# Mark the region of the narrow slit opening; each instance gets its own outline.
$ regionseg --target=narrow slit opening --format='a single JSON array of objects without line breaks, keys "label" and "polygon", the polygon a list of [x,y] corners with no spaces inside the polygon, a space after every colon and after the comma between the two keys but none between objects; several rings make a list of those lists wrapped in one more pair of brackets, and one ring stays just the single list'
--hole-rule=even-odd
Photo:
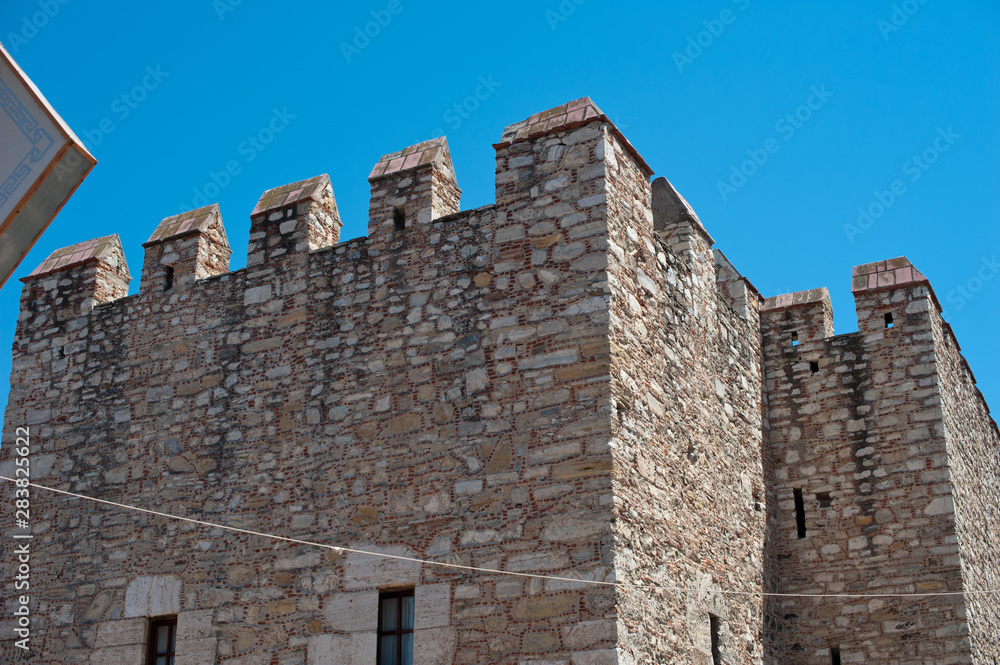
[{"label": "narrow slit opening", "polygon": [[839,647],[831,647],[831,661],[832,665],[841,665],[841,656]]},{"label": "narrow slit opening", "polygon": [[791,343],[793,347],[797,347],[799,345],[799,341],[797,333],[793,331],[791,334]]},{"label": "narrow slit opening", "polygon": [[886,329],[893,328],[894,326],[893,316],[891,312],[884,315],[885,327]]},{"label": "narrow slit opening", "polygon": [[403,206],[395,206],[393,210],[393,215],[394,231],[400,231],[404,230],[406,226],[405,213]]},{"label": "narrow slit opening", "polygon": [[802,539],[806,537],[806,527],[804,505],[803,495],[801,489],[794,489],[794,503],[796,522],[797,534],[799,539]]},{"label": "narrow slit opening", "polygon": [[812,373],[817,373],[819,370],[819,363],[815,361],[811,361],[810,364],[810,369]]},{"label": "narrow slit opening", "polygon": [[720,649],[720,620],[717,616],[710,614],[711,643],[712,661],[713,665],[721,665],[723,661],[722,661]]},{"label": "narrow slit opening", "polygon": [[171,266],[165,266],[164,271],[164,291],[169,290],[172,288],[174,280],[174,268]]}]

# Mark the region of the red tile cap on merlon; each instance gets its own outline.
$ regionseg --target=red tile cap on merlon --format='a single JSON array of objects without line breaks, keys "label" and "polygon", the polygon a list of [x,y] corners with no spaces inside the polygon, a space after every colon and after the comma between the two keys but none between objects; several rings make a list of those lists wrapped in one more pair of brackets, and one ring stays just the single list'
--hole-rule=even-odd
[{"label": "red tile cap on merlon", "polygon": [[196,232],[204,233],[208,231],[213,224],[221,221],[221,212],[217,203],[205,207],[168,217],[162,220],[148,241],[142,245],[145,247],[172,238]]},{"label": "red tile cap on merlon", "polygon": [[441,168],[449,173],[453,174],[453,168],[446,137],[441,137],[417,144],[396,152],[383,155],[374,167],[370,175],[369,180],[393,174],[427,164],[435,163]]},{"label": "red tile cap on merlon", "polygon": [[94,261],[103,261],[116,268],[120,266],[119,258],[124,256],[119,236],[115,234],[108,236],[86,241],[53,251],[28,277],[33,278],[64,270],[75,266]]},{"label": "red tile cap on merlon", "polygon": [[511,144],[532,139],[556,131],[570,129],[597,120],[608,123],[622,143],[650,175],[654,173],[638,152],[616,126],[596,105],[589,97],[584,97],[530,116],[523,121],[507,126],[502,133],[500,143],[494,144],[494,148],[499,149]]},{"label": "red tile cap on merlon", "polygon": [[322,201],[325,196],[333,197],[333,192],[329,177],[326,173],[312,178],[265,191],[262,195],[251,214],[253,216],[274,210],[306,200],[312,200],[318,202]]},{"label": "red tile cap on merlon", "polygon": [[501,141],[513,143],[522,140],[526,140],[556,130],[574,126],[593,120],[605,117],[603,113],[589,97],[584,97],[533,115],[523,121],[507,126],[502,133]]},{"label": "red tile cap on merlon", "polygon": [[827,287],[825,287],[779,295],[766,298],[761,308],[762,311],[772,310],[804,305],[826,302],[830,303],[830,296]]},{"label": "red tile cap on merlon", "polygon": [[913,284],[924,283],[929,284],[929,280],[904,256],[892,259],[870,263],[854,267],[852,283],[852,293],[871,291]]}]

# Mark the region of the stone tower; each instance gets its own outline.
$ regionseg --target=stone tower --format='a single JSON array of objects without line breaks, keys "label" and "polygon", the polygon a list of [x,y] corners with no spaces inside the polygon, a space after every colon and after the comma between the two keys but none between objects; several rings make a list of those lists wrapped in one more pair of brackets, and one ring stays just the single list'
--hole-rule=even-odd
[{"label": "stone tower", "polygon": [[[764,299],[724,256],[684,198],[651,168],[594,103],[584,97],[505,128],[496,149],[496,203],[464,212],[448,145],[442,137],[383,156],[370,173],[368,236],[344,241],[332,185],[326,175],[268,190],[253,209],[246,269],[229,272],[230,250],[218,205],[166,218],[148,241],[138,293],[126,296],[129,274],[117,236],[60,249],[24,281],[2,449],[9,452],[17,426],[31,429],[33,546],[31,648],[43,663],[144,663],[157,626],[175,625],[178,665],[371,665],[392,640],[411,640],[415,664],[583,665],[666,663],[985,662],[996,646],[998,611],[990,596],[930,596],[897,600],[773,596],[780,593],[911,593],[996,588],[997,432],[925,278],[903,259],[855,269],[861,332],[835,337],[826,290]],[[412,624],[389,636],[383,602],[412,597]],[[196,521],[186,521],[55,494],[43,486]],[[19,653],[8,621],[0,645],[5,659]],[[2,475],[11,476],[14,461],[4,452]]]},{"label": "stone tower", "polygon": [[[858,594],[859,598],[778,598],[768,602],[781,628],[782,664],[830,662],[837,652],[842,662],[987,662],[1000,651],[1000,618],[996,596],[960,593],[998,588],[1000,565],[996,526],[1000,508],[1000,449],[996,427],[928,281],[906,258],[899,258],[855,267],[853,282],[859,332],[834,336],[829,294],[823,289],[769,298],[764,303],[762,321],[771,457],[774,465],[772,526],[773,546],[779,565],[779,588],[783,593]],[[956,594],[897,598],[891,594]]]}]

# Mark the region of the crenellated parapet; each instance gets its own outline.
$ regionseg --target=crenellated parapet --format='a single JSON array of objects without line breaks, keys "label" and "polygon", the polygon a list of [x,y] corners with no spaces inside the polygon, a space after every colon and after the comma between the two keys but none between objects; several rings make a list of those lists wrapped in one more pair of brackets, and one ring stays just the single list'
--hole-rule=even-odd
[{"label": "crenellated parapet", "polygon": [[[529,280],[547,287],[564,269],[590,271],[603,265],[592,257],[569,263],[582,254],[602,253],[606,234],[608,186],[612,172],[627,162],[637,181],[647,181],[636,197],[641,207],[649,206],[649,177],[653,172],[630,143],[588,97],[528,117],[504,129],[496,149],[497,214],[488,214],[489,223],[495,227],[495,248],[502,271],[519,266],[528,271],[547,271]],[[432,222],[459,214],[461,195],[446,139],[441,137],[383,155],[368,176],[371,192],[366,255],[376,256],[392,249],[410,248],[392,260],[408,262],[404,255],[421,245]],[[246,263],[250,289],[262,287],[249,297],[248,305],[273,277],[308,268],[310,254],[339,244],[342,225],[329,177],[324,175],[266,190],[250,214],[251,228]],[[163,219],[146,243],[139,296],[183,293],[204,279],[228,274],[231,251],[218,203]],[[99,294],[98,303],[126,295],[128,283]],[[45,272],[61,271],[67,264],[48,262]],[[72,255],[79,249],[75,246],[56,253]],[[652,223],[654,216],[647,211],[641,223]],[[553,222],[538,222],[549,215]]]}]

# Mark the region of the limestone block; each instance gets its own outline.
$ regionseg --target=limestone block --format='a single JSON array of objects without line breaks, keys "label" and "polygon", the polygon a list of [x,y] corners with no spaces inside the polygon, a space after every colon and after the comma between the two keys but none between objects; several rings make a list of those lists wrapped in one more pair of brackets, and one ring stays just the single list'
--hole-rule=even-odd
[{"label": "limestone block", "polygon": [[309,638],[307,649],[307,665],[369,665],[376,662],[377,648],[377,634],[374,630],[348,635],[335,635],[329,634],[313,636]]},{"label": "limestone block", "polygon": [[457,647],[457,632],[455,628],[449,627],[418,629],[414,631],[414,647],[415,661],[423,665],[452,665]]},{"label": "limestone block", "polygon": [[374,590],[357,592],[347,592],[337,593],[329,597],[325,602],[324,615],[328,624],[335,630],[347,632],[354,632],[368,630],[377,627],[378,615],[378,592]]},{"label": "limestone block", "polygon": [[177,631],[178,639],[187,640],[191,640],[213,636],[213,624],[212,620],[213,614],[213,610],[203,610],[199,611],[192,611],[182,612],[178,614],[178,620]]},{"label": "limestone block", "polygon": [[95,648],[100,648],[146,644],[147,622],[143,619],[108,621],[99,623],[97,627],[97,637],[95,643]]},{"label": "limestone block", "polygon": [[90,657],[90,665],[107,665],[110,663],[139,663],[144,661],[146,650],[145,645],[137,644],[138,645],[118,646],[103,648],[98,648],[91,652]]},{"label": "limestone block", "polygon": [[937,497],[924,510],[925,514],[930,516],[953,513],[954,511],[954,502],[952,497]]},{"label": "limestone block", "polygon": [[244,305],[256,304],[265,302],[271,298],[271,285],[264,285],[264,286],[254,287],[247,290],[244,297]]},{"label": "limestone block", "polygon": [[180,607],[180,599],[181,581],[179,577],[172,575],[160,575],[156,576],[141,576],[129,584],[126,590],[124,613],[125,618],[150,617],[178,614]]},{"label": "limestone block", "polygon": [[617,665],[618,661],[617,649],[605,649],[603,650],[596,650],[575,652],[572,657],[572,665]]},{"label": "limestone block", "polygon": [[564,642],[569,649],[585,649],[600,643],[615,640],[617,632],[616,622],[612,620],[580,621],[563,627],[562,632]]},{"label": "limestone block", "polygon": [[347,635],[326,634],[310,636],[307,649],[307,665],[349,665],[351,637]]},{"label": "limestone block", "polygon": [[416,585],[414,593],[414,629],[428,629],[449,626],[451,622],[451,583],[446,583]]},{"label": "limestone block", "polygon": [[180,639],[180,626],[178,626],[178,639],[176,645],[176,654],[177,662],[187,665],[215,665],[218,639],[214,637],[208,637],[193,639]]},{"label": "limestone block", "polygon": [[[392,586],[415,585],[419,579],[420,563],[352,553],[347,556],[344,565],[344,589],[349,590],[357,590]],[[403,547],[382,548],[384,553],[399,556],[413,556],[413,552]],[[358,546],[357,549],[373,550],[371,545],[366,546]]]}]

